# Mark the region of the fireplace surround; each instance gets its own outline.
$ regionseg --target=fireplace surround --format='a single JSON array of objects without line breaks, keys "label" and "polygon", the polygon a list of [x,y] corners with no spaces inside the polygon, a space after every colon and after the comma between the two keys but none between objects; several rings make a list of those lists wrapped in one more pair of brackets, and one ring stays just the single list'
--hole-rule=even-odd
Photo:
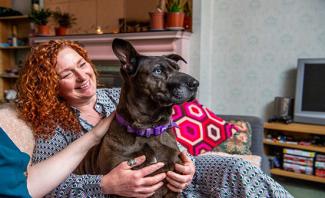
[{"label": "fireplace surround", "polygon": [[[96,66],[99,73],[99,85],[101,86],[110,87],[119,86],[121,82],[119,74],[119,64],[116,57],[111,49],[111,45],[114,38],[121,38],[130,41],[139,53],[145,55],[150,55],[154,56],[175,53],[182,56],[185,60],[189,61],[189,41],[191,34],[190,32],[180,31],[158,31],[156,32],[123,33],[113,34],[103,34],[99,35],[95,34],[89,35],[74,35],[60,36],[38,37],[34,37],[30,40],[33,46],[34,45],[52,40],[61,40],[63,39],[76,41],[83,45],[88,52],[90,58]],[[181,70],[186,73],[188,70],[187,64],[180,62]]]}]

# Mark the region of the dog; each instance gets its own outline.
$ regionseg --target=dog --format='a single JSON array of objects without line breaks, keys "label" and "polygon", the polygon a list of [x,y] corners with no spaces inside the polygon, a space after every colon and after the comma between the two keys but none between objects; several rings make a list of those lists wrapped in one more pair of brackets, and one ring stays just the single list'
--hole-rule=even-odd
[{"label": "dog", "polygon": [[[165,166],[153,174],[170,171],[174,171],[174,163],[182,163],[179,157],[179,150],[171,128],[174,126],[171,120],[172,108],[173,104],[180,104],[184,102],[193,100],[195,98],[199,82],[189,75],[179,71],[180,67],[177,63],[179,60],[186,62],[181,56],[174,54],[163,56],[148,56],[140,55],[128,41],[120,39],[114,39],[112,45],[113,51],[121,63],[120,71],[123,81],[119,102],[116,111],[116,115],[111,124],[109,131],[102,139],[100,144],[91,149],[75,171],[76,174],[106,174],[123,161],[127,161],[141,155],[146,155],[146,162],[134,169],[139,169],[153,163],[160,162],[164,162]],[[176,197],[180,194],[170,191],[164,184],[152,197]]]}]

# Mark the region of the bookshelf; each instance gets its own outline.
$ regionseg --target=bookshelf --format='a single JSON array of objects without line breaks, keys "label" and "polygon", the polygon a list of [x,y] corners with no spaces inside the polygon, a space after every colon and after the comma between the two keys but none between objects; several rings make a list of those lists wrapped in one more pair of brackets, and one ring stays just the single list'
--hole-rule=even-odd
[{"label": "bookshelf", "polygon": [[26,21],[24,20],[28,19],[28,15],[22,15],[20,16],[12,16],[0,17],[0,20],[5,21]]},{"label": "bookshelf", "polygon": [[275,130],[281,131],[279,130],[285,131],[299,133],[305,133],[312,134],[325,135],[325,126],[319,125],[302,124],[298,123],[285,124],[281,123],[265,123],[263,128]]},{"label": "bookshelf", "polygon": [[[1,42],[0,51],[0,103],[5,102],[5,90],[11,89],[15,89],[15,84],[17,77],[17,72],[9,72],[13,70],[13,69],[17,70],[19,66],[23,64],[24,58],[30,48],[28,45],[28,36],[30,32],[30,23],[27,15],[21,15],[23,16],[18,16],[0,17],[0,44]],[[8,45],[8,39],[12,37],[15,34],[18,40],[17,46]],[[25,42],[20,42],[23,40]]]},{"label": "bookshelf", "polygon": [[[267,137],[269,135],[277,135],[281,134],[287,136],[292,136],[296,137],[303,139],[308,139],[310,136],[315,135],[325,137],[325,126],[317,125],[304,124],[294,123],[289,124],[277,123],[264,123],[264,137]],[[264,145],[265,153],[270,156],[277,152],[283,153],[282,152],[284,148],[298,149],[306,151],[310,151],[325,154],[325,146],[319,145],[314,145],[312,144],[308,145],[304,145],[297,143],[276,140],[265,138],[263,141]],[[289,171],[279,168],[271,168],[271,174],[275,175],[280,176],[309,181],[321,183],[325,183],[325,178],[313,175],[309,175],[301,173],[293,172]]]},{"label": "bookshelf", "polygon": [[31,46],[27,46],[23,45],[25,46],[17,46],[13,47],[15,46],[4,47],[0,47],[0,50],[8,50],[23,49],[29,49],[30,47]]},{"label": "bookshelf", "polygon": [[310,181],[316,182],[325,183],[325,178],[320,177],[312,175],[309,175],[298,173],[288,171],[277,168],[273,168],[272,170],[271,168],[271,174],[277,175],[280,176],[288,177],[292,178],[305,180]]}]

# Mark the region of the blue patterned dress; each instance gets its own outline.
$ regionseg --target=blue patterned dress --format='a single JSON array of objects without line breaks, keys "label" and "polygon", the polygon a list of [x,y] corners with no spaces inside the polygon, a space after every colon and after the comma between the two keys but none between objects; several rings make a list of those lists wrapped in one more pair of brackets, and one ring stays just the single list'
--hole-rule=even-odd
[{"label": "blue patterned dress", "polygon": [[[261,170],[240,159],[228,157],[221,157],[213,155],[204,155],[190,158],[195,162],[196,172],[192,182],[182,193],[182,197],[191,198],[197,198],[220,197],[224,198],[243,197],[288,197],[292,197],[285,189],[271,178],[263,173]],[[71,174],[67,179],[46,197],[109,197],[109,195],[105,195],[101,192],[100,183],[102,175],[79,175]],[[37,139],[35,148],[32,159],[32,163],[34,164],[46,159],[63,149],[72,142],[81,136],[83,133],[74,133],[57,128],[53,137],[49,139]],[[110,89],[98,89],[95,110],[102,115],[107,116],[114,111],[119,99],[120,89],[116,88]],[[79,112],[76,110],[78,118],[85,133],[94,127],[79,116]]]}]

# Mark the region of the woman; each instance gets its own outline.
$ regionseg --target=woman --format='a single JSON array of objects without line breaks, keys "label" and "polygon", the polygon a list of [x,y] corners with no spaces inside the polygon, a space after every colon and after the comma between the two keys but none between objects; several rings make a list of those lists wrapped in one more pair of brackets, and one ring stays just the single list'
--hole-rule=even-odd
[{"label": "woman", "polygon": [[[51,41],[33,49],[21,74],[18,85],[18,107],[20,114],[32,127],[38,137],[32,160],[34,164],[46,159],[66,147],[74,141],[86,134],[104,117],[108,116],[115,110],[115,106],[118,102],[120,90],[115,88],[111,89],[96,89],[96,73],[92,64],[87,55],[86,51],[77,44],[67,41]],[[149,197],[163,184],[162,180],[166,178],[170,189],[177,192],[183,191],[182,195],[186,197],[249,197],[254,196],[263,197],[290,196],[281,186],[265,175],[260,170],[241,160],[232,158],[223,158],[212,156],[200,156],[195,159],[195,164],[197,169],[194,179],[195,168],[193,162],[183,152],[182,157],[184,163],[175,165],[176,172],[163,173],[150,177],[146,176],[164,166],[159,163],[137,170],[131,170],[131,166],[125,161],[105,175],[76,175],[72,174],[49,195],[60,197],[66,196],[77,197],[83,196],[96,197],[103,197],[107,194],[115,194],[130,197]],[[136,166],[143,162],[145,158],[141,156],[136,159]]]},{"label": "woman", "polygon": [[3,130],[4,129],[0,128],[0,178],[7,178],[0,181],[0,197],[41,197],[47,194],[67,178],[69,175],[77,166],[84,157],[89,149],[93,146],[99,143],[101,138],[107,131],[113,116],[110,116],[103,120],[91,131],[72,143],[66,148],[59,152],[55,155],[33,166],[26,168],[29,162],[29,158],[28,154],[21,152]]},{"label": "woman", "polygon": [[[35,150],[32,158],[33,164],[48,158],[85,134],[89,131],[103,118],[110,115],[115,109],[115,105],[118,101],[119,93],[119,89],[108,89],[96,90],[96,75],[94,71],[94,67],[88,58],[85,50],[76,44],[68,41],[52,41],[34,48],[29,56],[18,81],[18,110],[23,119],[30,124],[37,137]],[[84,195],[95,197],[100,197],[106,194],[115,194],[126,196],[146,197],[151,196],[159,187],[160,189],[167,174],[163,173],[150,177],[147,176],[162,167],[163,163],[158,163],[133,172],[127,162],[123,162],[109,173],[105,175],[76,175],[72,174],[50,195],[59,197],[68,195],[72,197],[78,197]],[[180,191],[190,182],[194,172],[194,166],[188,158],[183,156],[185,164],[176,166],[176,170],[181,171],[184,175],[180,175],[172,172],[168,174],[169,187],[175,191]],[[143,155],[136,159],[136,167],[146,160]]]}]

